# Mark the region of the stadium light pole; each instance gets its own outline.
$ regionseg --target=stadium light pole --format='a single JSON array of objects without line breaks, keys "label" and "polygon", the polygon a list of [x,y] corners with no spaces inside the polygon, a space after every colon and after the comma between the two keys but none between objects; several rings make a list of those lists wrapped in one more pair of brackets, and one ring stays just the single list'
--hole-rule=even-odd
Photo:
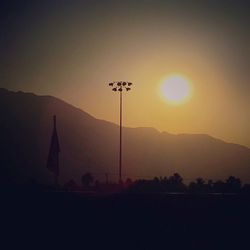
[{"label": "stadium light pole", "polygon": [[119,152],[119,183],[123,182],[122,181],[122,92],[125,91],[130,91],[132,83],[130,82],[119,81],[117,82],[112,82],[108,85],[112,87],[112,91],[117,92],[117,90],[120,94],[120,135]]}]

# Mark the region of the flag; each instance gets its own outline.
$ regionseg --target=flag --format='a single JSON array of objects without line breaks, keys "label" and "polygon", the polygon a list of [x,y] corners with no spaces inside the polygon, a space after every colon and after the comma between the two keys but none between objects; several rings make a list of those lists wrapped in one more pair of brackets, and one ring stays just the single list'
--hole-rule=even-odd
[{"label": "flag", "polygon": [[59,159],[60,147],[57,133],[56,122],[56,117],[54,114],[53,119],[54,125],[51,140],[49,152],[47,162],[47,168],[52,172],[53,172],[56,177],[59,176]]}]

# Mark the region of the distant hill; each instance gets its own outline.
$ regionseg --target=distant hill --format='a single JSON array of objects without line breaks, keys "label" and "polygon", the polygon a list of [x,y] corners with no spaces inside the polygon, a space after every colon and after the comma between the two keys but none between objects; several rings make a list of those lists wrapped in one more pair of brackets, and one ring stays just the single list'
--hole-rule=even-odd
[{"label": "distant hill", "polygon": [[[106,121],[97,119],[83,111],[54,97],[48,96],[39,96],[30,93],[16,92],[0,89],[0,155],[1,181],[24,181],[32,178],[42,182],[50,182],[52,178],[51,174],[46,168],[46,163],[52,129],[52,116],[56,113],[58,122],[57,126],[61,148],[60,161],[61,181],[64,182],[72,178],[79,182],[81,175],[87,171],[92,172],[96,178],[103,179],[106,172],[110,173],[110,178],[117,179],[118,165],[119,126]],[[223,179],[230,175],[235,175],[246,181],[250,181],[250,149],[243,146],[224,142],[207,135],[195,134],[183,134],[175,135],[164,132],[161,133],[152,128],[124,128],[124,156],[123,160],[125,177],[138,178],[142,177],[167,176],[177,171],[187,180],[201,176],[205,178]]]}]

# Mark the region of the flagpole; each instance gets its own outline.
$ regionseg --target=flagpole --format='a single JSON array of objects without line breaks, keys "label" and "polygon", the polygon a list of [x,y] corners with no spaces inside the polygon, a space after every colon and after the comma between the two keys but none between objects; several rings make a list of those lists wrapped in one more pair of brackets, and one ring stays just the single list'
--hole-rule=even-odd
[{"label": "flagpole", "polygon": [[54,180],[54,184],[56,188],[58,186],[59,172],[59,159],[60,147],[57,133],[56,122],[56,115],[54,115],[53,118],[53,130],[51,138],[50,147],[47,162],[47,167],[53,174]]},{"label": "flagpole", "polygon": [[[58,185],[58,176],[59,178],[58,174],[59,175],[57,171],[55,171],[54,174],[54,184],[56,188]],[[56,115],[53,116],[54,131],[57,131],[56,124],[57,126],[56,121]],[[59,169],[59,157],[57,153],[56,158],[56,164],[58,167]]]}]

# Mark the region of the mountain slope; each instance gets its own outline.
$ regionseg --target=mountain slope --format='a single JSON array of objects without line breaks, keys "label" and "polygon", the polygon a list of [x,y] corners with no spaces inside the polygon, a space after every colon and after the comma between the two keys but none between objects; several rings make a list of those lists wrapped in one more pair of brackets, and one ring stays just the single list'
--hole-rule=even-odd
[{"label": "mountain slope", "polygon": [[[62,183],[72,178],[79,181],[82,174],[86,171],[91,171],[96,178],[103,179],[106,172],[110,173],[110,178],[117,178],[118,160],[119,127],[112,123],[97,119],[86,113],[56,98],[48,96],[39,96],[29,93],[13,92],[0,88],[0,125],[1,151],[0,156],[1,176],[3,181],[22,181],[33,178],[43,182],[49,182],[53,178],[46,168],[46,162],[52,129],[52,116],[56,113],[58,122],[58,131],[61,150],[60,159],[61,178]],[[190,135],[186,134],[174,135],[165,132],[161,133],[152,128],[124,128],[124,175],[132,178],[141,177],[149,177],[163,175],[169,175],[177,171],[187,180],[200,176],[214,179],[225,178],[229,175],[237,175],[245,181],[250,181],[250,149],[239,145],[226,143],[206,135]]]}]

